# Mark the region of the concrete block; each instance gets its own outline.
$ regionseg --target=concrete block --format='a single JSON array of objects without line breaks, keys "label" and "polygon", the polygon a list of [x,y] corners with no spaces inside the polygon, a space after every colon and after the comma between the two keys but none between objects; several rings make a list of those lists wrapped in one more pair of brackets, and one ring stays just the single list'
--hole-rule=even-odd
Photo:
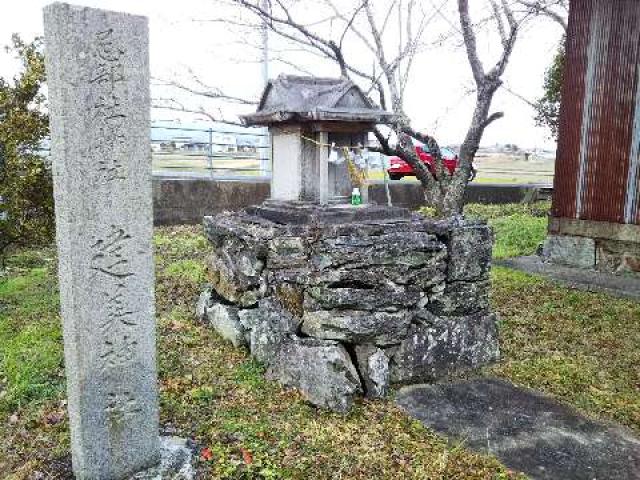
[{"label": "concrete block", "polygon": [[592,238],[571,236],[549,235],[545,242],[543,250],[543,258],[548,262],[583,268],[594,268],[596,251],[595,246],[595,242]]}]

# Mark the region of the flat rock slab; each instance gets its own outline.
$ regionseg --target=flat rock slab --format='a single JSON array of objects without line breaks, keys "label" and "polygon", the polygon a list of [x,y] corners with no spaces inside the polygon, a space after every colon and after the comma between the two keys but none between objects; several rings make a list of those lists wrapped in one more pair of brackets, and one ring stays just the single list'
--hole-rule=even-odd
[{"label": "flat rock slab", "polygon": [[640,441],[623,428],[592,421],[552,399],[534,391],[517,387],[505,381],[488,378],[449,384],[418,385],[403,388],[397,393],[396,401],[400,406],[426,426],[448,437],[463,441],[466,448],[494,455],[510,468],[523,472],[533,479],[550,480],[640,480]]},{"label": "flat rock slab", "polygon": [[246,209],[250,214],[255,215],[279,224],[287,224],[300,225],[317,223],[328,224],[348,224],[357,221],[396,221],[411,218],[411,211],[405,208],[381,206],[370,204],[355,206],[348,204],[322,206],[306,202],[283,202],[268,200],[261,205]]},{"label": "flat rock slab", "polygon": [[493,262],[497,265],[515,269],[529,273],[541,275],[564,284],[571,288],[593,292],[603,292],[614,296],[636,300],[640,300],[640,278],[627,275],[617,275],[600,272],[592,269],[585,269],[560,265],[544,262],[537,256],[522,256]]}]

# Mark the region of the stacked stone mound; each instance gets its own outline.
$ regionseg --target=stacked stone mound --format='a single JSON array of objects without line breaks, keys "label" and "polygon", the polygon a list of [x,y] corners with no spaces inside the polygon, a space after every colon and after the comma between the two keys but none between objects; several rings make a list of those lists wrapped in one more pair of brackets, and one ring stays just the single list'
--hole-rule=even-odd
[{"label": "stacked stone mound", "polygon": [[390,384],[403,384],[436,380],[456,369],[476,367],[498,359],[496,316],[490,312],[488,297],[492,234],[487,224],[460,221],[438,222],[416,216],[395,221],[373,221],[344,224],[279,224],[245,212],[205,217],[205,231],[213,248],[208,260],[210,285],[200,297],[197,308],[198,318],[209,323],[225,338],[237,346],[247,346],[255,357],[266,365],[268,376],[288,386],[299,388],[313,404],[342,412],[347,411],[358,393],[378,398],[387,394]]}]

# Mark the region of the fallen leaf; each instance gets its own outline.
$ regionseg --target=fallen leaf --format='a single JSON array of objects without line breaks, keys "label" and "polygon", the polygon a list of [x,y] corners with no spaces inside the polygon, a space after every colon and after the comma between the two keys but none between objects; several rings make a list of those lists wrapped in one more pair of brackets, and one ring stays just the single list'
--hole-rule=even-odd
[{"label": "fallen leaf", "polygon": [[203,448],[200,453],[201,458],[205,461],[211,461],[213,458],[213,454],[209,447],[205,448]]},{"label": "fallen leaf", "polygon": [[44,422],[49,425],[54,425],[59,423],[62,422],[62,421],[64,417],[64,413],[54,411],[49,413],[44,416]]},{"label": "fallen leaf", "polygon": [[251,452],[243,448],[240,448],[244,462],[248,465],[252,463],[253,462],[253,458]]}]

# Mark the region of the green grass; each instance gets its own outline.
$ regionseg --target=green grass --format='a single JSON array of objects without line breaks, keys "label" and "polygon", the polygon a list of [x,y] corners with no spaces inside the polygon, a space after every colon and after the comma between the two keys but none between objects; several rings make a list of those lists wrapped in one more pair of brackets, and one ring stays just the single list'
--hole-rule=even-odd
[{"label": "green grass", "polygon": [[494,268],[493,277],[492,302],[501,319],[501,337],[502,361],[491,369],[491,373],[505,377],[518,384],[540,390],[553,395],[591,416],[618,421],[640,432],[640,335],[640,303],[614,298],[607,295],[570,290],[538,277],[503,268]]},{"label": "green grass", "polygon": [[55,281],[48,268],[37,255],[32,255],[22,252],[11,259],[10,265],[15,273],[8,278],[0,281],[0,414],[5,414],[25,403],[32,402],[37,403],[56,396],[63,390],[63,379],[60,373],[62,362],[62,340],[59,327],[58,298]]},{"label": "green grass", "polygon": [[[192,438],[206,455],[197,462],[204,478],[247,479],[313,478],[386,479],[498,479],[517,478],[491,457],[473,454],[460,445],[450,444],[404,414],[390,401],[360,400],[346,417],[311,407],[296,390],[285,389],[265,379],[264,368],[241,349],[234,348],[207,327],[194,321],[193,306],[202,285],[207,244],[197,227],[158,228],[155,238],[156,254],[159,377],[162,425],[170,425],[178,435]],[[640,431],[640,352],[640,305],[603,295],[572,291],[536,277],[501,268],[494,268],[492,302],[501,317],[502,362],[477,374],[497,375],[550,394],[596,418],[614,420]],[[0,478],[19,480],[33,478],[41,471],[45,478],[69,478],[69,444],[55,270],[50,252],[24,251],[10,259],[8,275],[0,281],[0,416]],[[523,242],[514,232],[524,232],[523,223],[543,220],[548,205],[517,206],[495,208],[469,206],[466,213],[487,218],[496,228],[497,242],[505,252],[527,253],[536,246],[534,241]]]},{"label": "green grass", "polygon": [[465,214],[471,218],[483,218],[494,228],[495,240],[493,255],[495,259],[534,254],[538,247],[545,239],[547,228],[547,213],[550,207],[549,202],[540,202],[532,204],[484,205],[474,204],[465,206]]},{"label": "green grass", "polygon": [[550,202],[544,201],[532,203],[520,203],[496,205],[472,204],[465,205],[464,211],[465,215],[471,218],[479,218],[491,221],[492,220],[501,219],[516,215],[524,215],[536,218],[546,218],[551,206]]},{"label": "green grass", "polygon": [[[497,479],[516,478],[493,458],[472,453],[457,445],[449,444],[407,416],[390,401],[358,401],[352,412],[345,416],[319,410],[309,405],[297,391],[284,388],[265,379],[263,366],[249,357],[245,350],[233,348],[210,329],[193,321],[193,307],[202,283],[207,246],[198,228],[159,228],[154,240],[156,251],[159,380],[162,424],[172,426],[179,435],[193,439],[211,458],[197,461],[204,478],[250,479],[415,478]],[[0,478],[26,479],[45,471],[49,478],[67,478],[69,474],[69,447],[68,424],[63,393],[63,368],[54,264],[30,266],[23,265],[4,280],[0,289],[4,303],[2,345],[11,344],[12,360],[2,365],[3,391],[5,415],[12,421],[0,422]]]},{"label": "green grass", "polygon": [[169,264],[163,272],[165,276],[175,279],[177,281],[182,280],[193,283],[199,284],[205,282],[206,276],[205,267],[203,263],[192,259],[188,259],[186,260],[180,260]]},{"label": "green grass", "polygon": [[524,255],[529,255],[535,253],[538,247],[545,237],[547,229],[547,218],[536,218],[521,214],[516,214],[508,217],[495,219],[488,222],[492,225],[496,239],[493,252],[494,258],[500,259],[503,258]]},{"label": "green grass", "polygon": [[[537,202],[530,204],[515,204],[493,205],[470,204],[465,206],[464,210],[465,216],[471,219],[484,219],[494,228],[495,240],[493,251],[493,257],[497,259],[534,254],[546,237],[547,227],[547,214],[550,207],[550,202]],[[420,211],[427,216],[433,215],[433,209],[424,206]]]}]

